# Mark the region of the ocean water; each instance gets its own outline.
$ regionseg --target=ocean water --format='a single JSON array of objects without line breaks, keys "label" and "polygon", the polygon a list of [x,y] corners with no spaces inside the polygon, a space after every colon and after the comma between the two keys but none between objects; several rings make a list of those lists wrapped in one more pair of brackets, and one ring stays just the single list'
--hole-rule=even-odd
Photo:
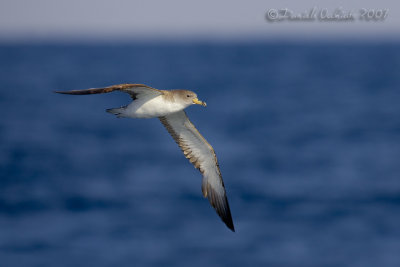
[{"label": "ocean water", "polygon": [[[400,266],[400,43],[304,44],[279,43],[229,44],[151,44],[69,45],[0,45],[0,241],[0,266],[196,266]],[[106,108],[118,107],[130,102],[129,96],[119,93],[85,96],[57,95],[53,91],[107,86],[119,83],[142,83],[161,89],[185,88],[195,91],[208,107],[193,106],[187,109],[189,117],[217,152],[237,233],[228,230],[201,194],[201,175],[185,158],[157,119],[118,119],[105,112]]]}]

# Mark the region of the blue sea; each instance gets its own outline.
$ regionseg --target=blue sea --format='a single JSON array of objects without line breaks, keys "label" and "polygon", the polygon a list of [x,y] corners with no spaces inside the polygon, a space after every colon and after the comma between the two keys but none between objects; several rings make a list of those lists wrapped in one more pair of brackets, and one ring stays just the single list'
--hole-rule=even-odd
[{"label": "blue sea", "polygon": [[[281,266],[289,267],[338,266],[364,267],[373,266],[400,267],[400,43],[327,42],[311,43],[270,42],[242,43],[152,43],[92,44],[2,44],[0,50],[0,265],[8,267],[29,266]],[[119,119],[104,111],[108,108],[119,107],[130,102],[129,96],[121,93],[83,96],[58,95],[52,91],[108,86],[119,83],[143,83],[159,89],[187,89],[195,91],[208,107],[192,106],[186,110],[192,121],[214,148],[220,164],[236,229],[235,234],[226,227],[201,193],[201,174],[186,160],[173,140],[157,119]]]}]

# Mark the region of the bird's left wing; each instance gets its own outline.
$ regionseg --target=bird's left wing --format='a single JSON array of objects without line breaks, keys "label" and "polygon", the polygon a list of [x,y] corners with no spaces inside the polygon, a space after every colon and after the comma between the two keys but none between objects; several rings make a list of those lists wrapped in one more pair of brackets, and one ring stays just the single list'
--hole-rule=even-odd
[{"label": "bird's left wing", "polygon": [[56,91],[56,93],[76,95],[98,94],[107,93],[115,91],[120,91],[125,92],[131,95],[132,99],[136,99],[142,96],[150,96],[155,97],[163,94],[163,91],[148,86],[143,84],[119,84],[117,85],[113,85],[108,87],[100,88],[93,88],[80,90],[62,91]]},{"label": "bird's left wing", "polygon": [[199,132],[191,122],[184,111],[179,112],[175,113],[159,118],[162,123],[179,146],[185,156],[203,175],[202,188],[203,196],[208,198],[210,203],[214,208],[224,223],[234,232],[234,227],[228,202],[224,185],[215,153],[212,147]]}]

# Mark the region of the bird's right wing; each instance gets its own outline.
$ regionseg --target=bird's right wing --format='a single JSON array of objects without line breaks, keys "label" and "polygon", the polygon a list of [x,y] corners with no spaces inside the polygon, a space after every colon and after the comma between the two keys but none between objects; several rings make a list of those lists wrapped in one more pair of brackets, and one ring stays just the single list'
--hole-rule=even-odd
[{"label": "bird's right wing", "polygon": [[191,122],[184,111],[181,111],[159,118],[162,123],[179,146],[185,156],[203,175],[202,188],[203,196],[208,198],[209,201],[227,227],[234,231],[234,227],[224,185],[217,160],[214,150],[212,147],[199,132]]},{"label": "bird's right wing", "polygon": [[93,88],[80,90],[62,91],[56,91],[56,93],[65,94],[77,95],[98,94],[107,93],[115,91],[120,91],[125,92],[131,95],[132,99],[136,99],[142,96],[155,97],[163,94],[163,91],[147,86],[143,84],[119,84],[111,86],[102,88]]}]

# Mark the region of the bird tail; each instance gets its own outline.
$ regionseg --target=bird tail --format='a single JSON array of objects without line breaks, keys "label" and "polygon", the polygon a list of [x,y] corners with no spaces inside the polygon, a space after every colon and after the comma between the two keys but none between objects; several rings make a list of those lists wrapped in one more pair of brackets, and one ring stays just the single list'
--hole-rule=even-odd
[{"label": "bird tail", "polygon": [[125,117],[124,115],[124,111],[126,107],[124,106],[125,107],[116,108],[106,109],[106,112],[116,115],[118,118]]}]

